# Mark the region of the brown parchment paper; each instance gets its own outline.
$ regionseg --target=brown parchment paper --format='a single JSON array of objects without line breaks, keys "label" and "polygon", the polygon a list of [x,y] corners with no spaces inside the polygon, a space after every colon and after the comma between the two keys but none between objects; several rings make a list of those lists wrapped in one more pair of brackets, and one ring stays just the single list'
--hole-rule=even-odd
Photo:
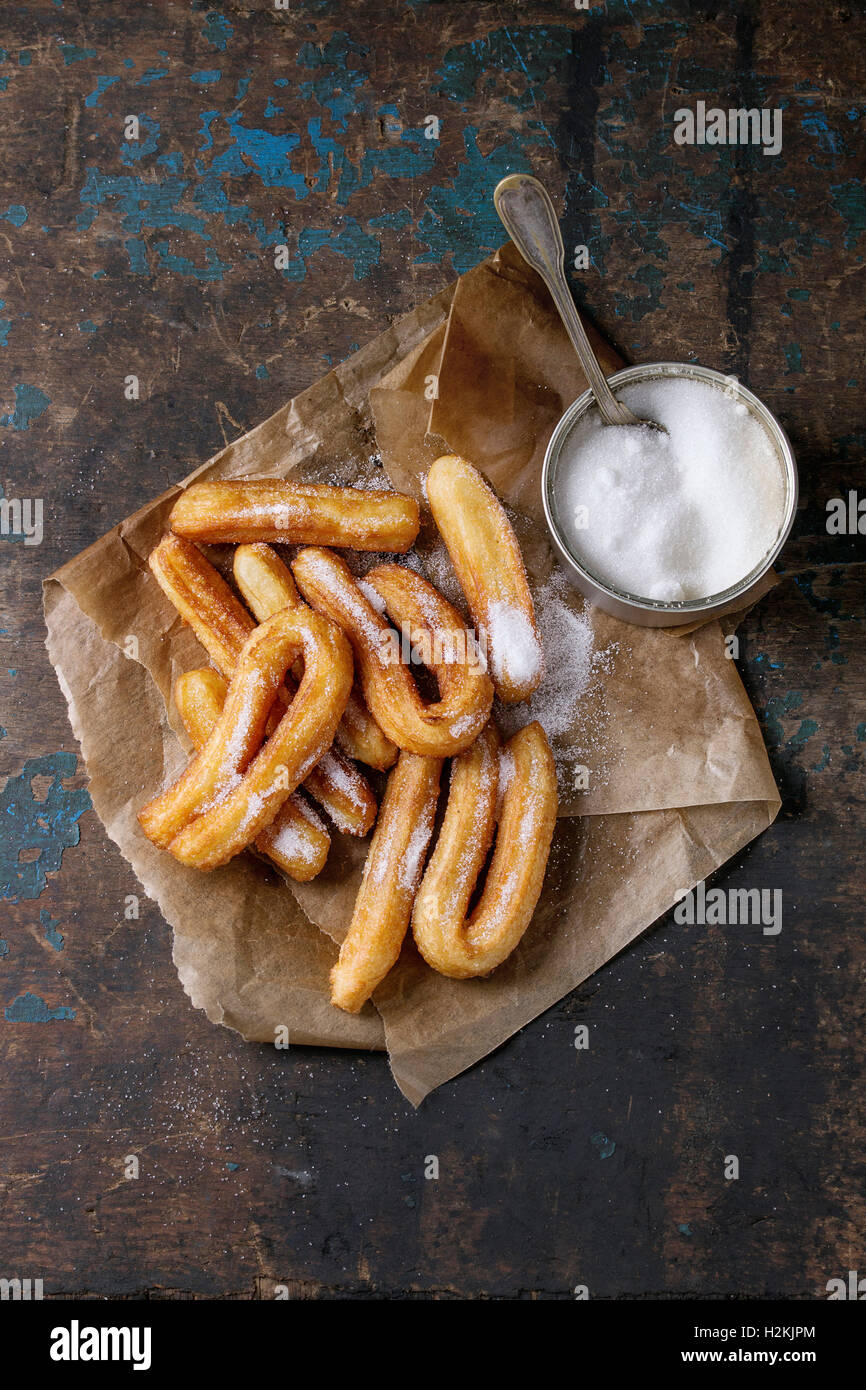
[{"label": "brown parchment paper", "polygon": [[[561,812],[545,885],[533,923],[515,954],[487,980],[450,981],[429,970],[408,942],[400,961],[360,1016],[348,1017],[328,1004],[327,975],[350,918],[367,844],[336,835],[326,869],[312,884],[289,886],[262,863],[245,855],[206,877],[154,849],[139,832],[135,812],[182,766],[189,752],[168,698],[176,674],[202,662],[202,652],[148,574],[146,556],[161,534],[176,488],[117,527],[45,583],[48,645],[85,758],[97,813],[174,930],[174,957],[182,983],[195,1005],[252,1040],[271,1041],[282,1025],[294,1043],[388,1049],[395,1080],[412,1103],[478,1060],[625,947],[692,887],[772,822],[780,804],[759,729],[717,620],[685,632],[635,629],[591,608],[584,611],[604,662],[575,702],[573,720],[555,742],[561,781]],[[380,460],[394,486],[423,498],[423,474],[443,449],[463,453],[485,472],[512,512],[533,585],[540,591],[556,571],[539,504],[540,465],[547,439],[562,411],[587,386],[544,287],[509,246],[402,320],[259,427],[224,449],[193,476],[298,475],[311,480],[365,482],[375,475]],[[422,569],[442,550],[428,521],[416,547]],[[590,329],[607,369],[621,363]],[[582,615],[584,601],[566,589],[567,601]]]}]

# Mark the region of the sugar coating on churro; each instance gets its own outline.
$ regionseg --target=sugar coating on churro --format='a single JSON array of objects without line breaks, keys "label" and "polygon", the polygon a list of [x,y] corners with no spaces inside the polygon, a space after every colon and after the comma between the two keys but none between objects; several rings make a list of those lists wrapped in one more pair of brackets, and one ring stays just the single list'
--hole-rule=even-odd
[{"label": "sugar coating on churro", "polygon": [[[383,564],[369,571],[363,583],[376,591],[387,613],[413,646],[422,640],[430,658],[424,657],[439,683],[439,701],[424,701],[404,661],[397,635],[385,616],[367,598],[344,561],[336,553],[317,548],[306,548],[296,556],[293,567],[296,580],[307,601],[341,627],[353,645],[356,664],[367,705],[380,727],[399,747],[423,756],[448,757],[467,747],[488,720],[494,689],[484,669],[473,657],[462,617],[410,567]],[[453,659],[442,660],[441,653],[446,644]]]},{"label": "sugar coating on churro", "polygon": [[506,683],[523,687],[536,684],[541,677],[543,664],[539,639],[533,624],[522,609],[508,602],[492,601],[487,610],[485,637],[487,642],[488,659],[494,682],[498,687]]},{"label": "sugar coating on churro", "polygon": [[519,703],[528,699],[541,680],[544,664],[540,639],[536,628],[534,609],[520,548],[506,512],[486,480],[468,461],[452,454],[437,458],[426,477],[427,495],[436,525],[441,534],[484,648],[498,697],[505,703]]}]

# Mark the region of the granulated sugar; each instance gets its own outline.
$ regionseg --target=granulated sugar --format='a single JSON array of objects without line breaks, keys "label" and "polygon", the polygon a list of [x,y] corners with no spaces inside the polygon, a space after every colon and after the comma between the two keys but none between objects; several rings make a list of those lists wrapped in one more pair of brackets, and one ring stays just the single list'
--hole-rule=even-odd
[{"label": "granulated sugar", "polygon": [[542,682],[527,705],[497,706],[494,717],[506,738],[530,720],[537,720],[545,730],[555,758],[561,787],[564,791],[572,790],[575,768],[591,756],[593,775],[597,782],[605,776],[596,745],[591,754],[575,743],[574,730],[578,725],[590,739],[593,731],[586,726],[590,716],[588,697],[600,678],[609,671],[619,650],[618,642],[597,647],[589,614],[560,570],[554,570],[544,585],[534,591],[533,597],[545,661],[545,669]]},{"label": "granulated sugar", "polygon": [[784,481],[770,436],[743,402],[702,381],[665,378],[624,387],[619,395],[638,417],[652,419],[667,429],[604,426],[597,408],[590,411],[567,439],[558,469],[562,481],[557,490],[567,542],[601,581],[643,598],[671,601],[703,598],[719,593],[742,580],[765,556],[779,536],[785,505]]},{"label": "granulated sugar", "polygon": [[519,685],[526,685],[537,677],[542,658],[541,651],[530,621],[521,609],[512,604],[496,601],[490,604],[487,616],[486,644],[488,661],[495,682],[505,681]]},{"label": "granulated sugar", "polygon": [[447,550],[443,542],[439,540],[425,549],[423,559],[410,554],[406,561],[416,569],[455,607],[466,616],[466,600]]},{"label": "granulated sugar", "polygon": [[551,742],[568,733],[574,720],[578,702],[592,681],[600,656],[595,648],[591,623],[561,571],[556,570],[542,587],[533,593],[537,623],[541,637],[545,660],[545,669],[542,682],[528,704],[515,707],[516,728],[534,718],[541,723]]}]

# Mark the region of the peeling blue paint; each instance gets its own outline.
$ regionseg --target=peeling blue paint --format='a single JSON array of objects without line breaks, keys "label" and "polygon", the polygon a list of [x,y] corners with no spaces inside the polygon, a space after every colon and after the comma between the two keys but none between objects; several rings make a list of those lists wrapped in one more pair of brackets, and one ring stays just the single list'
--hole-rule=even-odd
[{"label": "peeling blue paint", "polygon": [[50,404],[50,399],[40,388],[23,383],[15,385],[15,407],[13,412],[0,416],[0,425],[9,426],[18,431],[26,430],[43,414]]},{"label": "peeling blue paint", "polygon": [[800,727],[797,731],[787,742],[786,747],[796,748],[800,747],[808,741],[819,729],[819,725],[814,719],[808,718],[801,721]]},{"label": "peeling blue paint", "polygon": [[7,220],[17,227],[21,227],[28,220],[28,213],[25,205],[12,204],[5,213],[0,214],[3,219]]},{"label": "peeling blue paint", "polygon": [[90,166],[80,196],[81,203],[98,206],[116,198],[124,231],[137,236],[144,227],[159,228],[173,227],[202,234],[206,229],[206,224],[202,218],[180,211],[178,205],[188,184],[178,177],[170,176],[159,181],[150,181],[134,175],[104,175]]},{"label": "peeling blue paint", "polygon": [[[817,576],[815,571],[806,571],[793,577],[795,583],[812,607],[819,612],[844,621],[849,619],[850,615],[843,613],[840,599],[833,596],[822,596],[814,593],[814,582]],[[836,450],[845,459],[845,454],[840,447]],[[838,447],[844,445],[842,441],[836,441]],[[856,435],[852,439],[856,441]]]},{"label": "peeling blue paint", "polygon": [[861,181],[853,179],[839,185],[831,185],[830,192],[835,209],[847,226],[844,244],[847,250],[853,248],[866,228],[866,188]]},{"label": "peeling blue paint", "polygon": [[[261,129],[242,120],[240,108],[202,113],[202,141],[191,171],[176,151],[157,160],[173,177],[127,185],[88,169],[79,226],[87,231],[101,202],[117,200],[132,272],[146,275],[156,268],[206,281],[218,279],[225,269],[210,247],[180,256],[165,239],[156,247],[143,236],[145,230],[179,227],[206,241],[214,217],[249,230],[262,249],[286,241],[295,250],[287,278],[301,279],[310,256],[327,245],[352,262],[356,280],[368,275],[382,259],[377,231],[412,226],[413,216],[404,209],[360,225],[351,218],[334,227],[298,229],[297,245],[284,225],[263,223],[245,203],[234,201],[237,181],[258,178],[269,188],[288,189],[300,203],[312,191],[329,193],[337,207],[348,209],[355,192],[380,180],[410,180],[435,168],[440,146],[420,129],[402,128],[394,106],[374,107],[369,84],[368,46],[340,29],[323,44],[302,43],[295,59],[304,71],[297,93],[322,110],[297,131]],[[628,141],[640,114],[638,100],[671,80],[676,59],[676,80],[686,92],[702,93],[719,85],[719,71],[697,67],[680,50],[689,25],[654,3],[658,21],[643,27],[640,56],[623,33],[612,32],[604,39],[597,135],[619,162],[622,197],[614,208],[600,189],[570,181],[568,218],[581,214],[580,239],[589,245],[591,263],[602,272],[612,233],[631,237],[637,249],[633,290],[619,297],[614,305],[621,318],[634,323],[661,306],[668,245],[662,233],[674,219],[718,248],[717,263],[728,254],[726,209],[733,155],[722,149],[698,171],[678,169],[690,194],[677,202],[665,192],[648,209],[639,185],[676,162],[669,124],[651,133],[638,161]],[[529,166],[536,147],[552,138],[542,122],[530,118],[571,80],[576,32],[565,23],[551,26],[509,26],[448,50],[434,79],[432,107],[450,121],[462,105],[482,96],[524,112],[524,129],[482,157],[477,129],[468,125],[462,133],[466,152],[453,180],[433,189],[420,213],[418,263],[450,261],[462,273],[503,241],[502,231],[488,198],[498,176]],[[827,240],[796,221],[793,190],[774,189],[790,214],[763,203],[759,213],[758,268],[791,276],[791,250],[808,257]],[[831,112],[823,129],[808,96],[798,117],[825,157],[835,157],[842,140]],[[232,23],[204,0],[195,10],[204,12],[201,34],[213,51],[224,52],[233,36]],[[852,183],[834,189],[834,202],[853,236],[863,211],[863,191]],[[384,122],[385,138],[360,150],[343,138],[352,117],[370,125],[377,114]],[[155,139],[121,147],[126,166],[157,150]],[[626,73],[625,90],[614,100],[605,88],[606,70],[615,65]],[[221,79],[220,70],[201,69],[190,76],[196,86],[206,88]],[[245,99],[252,79],[250,71],[235,81],[235,103]],[[271,122],[282,110],[265,92],[265,121]],[[145,72],[141,85],[168,75],[168,64]],[[777,95],[761,77],[759,95],[775,106]],[[760,149],[737,156],[759,162]],[[789,359],[792,375],[802,370]],[[784,159],[773,166],[784,174]]]},{"label": "peeling blue paint", "polygon": [[399,230],[410,224],[411,218],[407,209],[401,209],[395,212],[386,214],[369,219],[368,226],[378,228]]},{"label": "peeling blue paint", "polygon": [[137,81],[136,86],[149,86],[168,75],[169,68],[150,68]]},{"label": "peeling blue paint", "polygon": [[8,943],[4,940],[0,938],[0,959],[4,958],[9,955],[9,950]]},{"label": "peeling blue paint", "polygon": [[266,187],[278,187],[292,189],[299,200],[307,196],[308,191],[303,175],[293,171],[289,162],[290,153],[300,144],[300,136],[295,133],[281,134],[243,125],[240,112],[233,110],[225,120],[233,136],[232,146],[223,154],[215,158],[211,165],[212,172],[244,176],[251,172],[243,157],[249,159]]},{"label": "peeling blue paint", "polygon": [[206,266],[198,266],[188,258],[171,252],[167,240],[154,243],[154,249],[159,257],[160,265],[181,275],[191,277],[201,282],[209,282],[222,280],[224,273],[231,268],[229,264],[220,260],[213,248],[209,246],[205,247]]},{"label": "peeling blue paint", "polygon": [[513,137],[484,156],[478,148],[478,129],[469,125],[462,133],[467,159],[459,165],[452,184],[433,188],[426,200],[426,209],[418,224],[418,239],[430,249],[415,258],[417,264],[446,262],[450,258],[456,272],[462,274],[502,244],[503,230],[492,201],[492,193],[499,180],[512,172],[531,172],[525,141]]},{"label": "peeling blue paint", "polygon": [[825,113],[814,112],[801,118],[802,128],[810,135],[816,138],[821,149],[834,155],[840,153],[847,153],[847,147],[839,135],[830,128]]},{"label": "peeling blue paint", "polygon": [[138,116],[139,126],[139,137],[137,141],[123,139],[121,146],[121,159],[124,164],[130,167],[146,156],[157,151],[160,132],[160,123],[142,112]]},{"label": "peeling blue paint", "polygon": [[60,43],[60,50],[64,60],[64,65],[67,67],[77,62],[84,61],[97,56],[97,49],[83,48],[71,43]]},{"label": "peeling blue paint", "polygon": [[569,54],[574,32],[562,26],[533,26],[525,29],[505,27],[491,32],[482,38],[447,50],[437,74],[440,79],[433,92],[466,104],[479,92],[491,93],[497,89],[503,73],[521,72],[525,80],[525,90],[515,93],[511,82],[502,93],[503,100],[523,111],[537,105],[539,92],[562,67]]},{"label": "peeling blue paint", "polygon": [[637,268],[631,275],[631,280],[647,286],[648,294],[640,296],[630,296],[615,294],[615,311],[617,316],[627,318],[633,321],[639,321],[647,314],[664,305],[661,295],[665,282],[665,273],[660,267],[647,263]]},{"label": "peeling blue paint", "polygon": [[101,95],[111,86],[120,81],[119,76],[102,75],[97,77],[97,86],[85,99],[85,107],[92,108],[98,106]]},{"label": "peeling blue paint", "polygon": [[[62,779],[72,776],[76,769],[76,758],[72,753],[59,752],[28,760],[18,777],[9,777],[0,797],[0,897],[16,901],[38,897],[46,886],[48,875],[59,870],[64,851],[79,842],[80,832],[77,822],[91,804],[89,794],[84,789],[66,789]],[[51,782],[43,800],[36,801],[31,783],[36,776],[50,776]],[[36,857],[26,862],[21,861],[21,853],[36,850]]]},{"label": "peeling blue paint", "polygon": [[147,259],[145,242],[132,238],[124,241],[124,247],[129,258],[130,270],[137,274],[149,275],[150,271]]},{"label": "peeling blue paint", "polygon": [[803,702],[803,696],[798,691],[789,691],[783,697],[777,696],[773,697],[768,701],[764,714],[766,741],[772,746],[781,746],[785,736],[782,719],[793,710],[801,706]]},{"label": "peeling blue paint", "polygon": [[784,351],[788,373],[800,373],[803,371],[802,350],[800,344],[791,342],[784,347]]},{"label": "peeling blue paint", "polygon": [[53,919],[47,911],[43,909],[40,913],[40,923],[43,929],[44,939],[58,952],[63,951],[64,937],[57,929],[60,924],[60,919]]},{"label": "peeling blue paint", "polygon": [[350,67],[348,62],[367,55],[368,49],[358,44],[344,31],[336,31],[322,47],[311,43],[303,43],[298,51],[297,64],[312,70],[320,69],[319,75],[310,81],[299,83],[300,94],[305,99],[314,99],[329,111],[332,118],[345,131],[348,115],[360,110],[361,104],[356,94],[357,90],[369,81],[368,74],[357,66]]},{"label": "peeling blue paint", "polygon": [[206,18],[206,23],[203,30],[203,37],[211,46],[220,51],[225,51],[230,40],[234,33],[233,26],[224,16],[216,12],[209,12]]},{"label": "peeling blue paint", "polygon": [[76,1010],[65,1006],[50,1008],[40,996],[28,992],[17,997],[4,1011],[6,1020],[12,1022],[45,1023],[56,1021],[75,1020]]},{"label": "peeling blue paint", "polygon": [[324,228],[303,228],[298,237],[298,254],[282,272],[286,279],[299,280],[306,274],[308,259],[320,249],[327,248],[348,259],[353,265],[353,275],[356,280],[363,279],[380,260],[381,244],[376,238],[363,231],[355,218],[345,218],[341,225],[337,224]]}]

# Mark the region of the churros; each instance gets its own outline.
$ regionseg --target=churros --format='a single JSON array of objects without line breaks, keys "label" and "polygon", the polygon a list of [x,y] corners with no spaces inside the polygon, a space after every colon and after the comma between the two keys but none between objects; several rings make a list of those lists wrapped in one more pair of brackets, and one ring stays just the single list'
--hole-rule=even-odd
[{"label": "churros", "polygon": [[[502,964],[524,936],[541,894],[557,816],[556,772],[547,737],[537,721],[518,731],[504,747],[490,716],[495,693],[508,704],[529,699],[544,674],[541,646],[520,549],[504,510],[482,476],[466,460],[450,455],[436,460],[427,477],[428,501],[466,596],[476,631],[469,631],[460,613],[409,564],[377,564],[359,580],[333,547],[406,553],[420,529],[417,503],[396,493],[257,479],[193,483],[175,502],[169,533],[149,556],[152,573],[219,669],[189,671],[175,682],[175,702],[197,752],[180,778],[138,814],[147,837],[185,864],[209,871],[251,845],[299,883],[316,877],[329,854],[329,833],[296,789],[303,783],[339,828],[360,836],[376,823],[347,935],[331,974],[331,1003],[350,1014],[359,1012],[398,960],[410,924],[420,955],[433,969],[456,980],[485,976]],[[235,542],[233,573],[242,601],[193,542]],[[343,752],[389,774],[379,813],[369,784]],[[453,758],[445,816],[426,868],[435,822],[444,759]],[[301,543],[291,571],[270,542]],[[412,666],[426,668],[419,687]]]},{"label": "churros", "polygon": [[506,704],[528,700],[543,676],[543,654],[521,552],[505,510],[479,472],[463,458],[451,455],[438,458],[427,474],[426,490],[433,517],[444,541],[480,635],[485,643],[489,668],[498,695]]},{"label": "churros", "polygon": [[277,478],[195,482],[181,494],[170,515],[170,527],[176,534],[202,542],[280,542],[349,547],[364,551],[392,551],[404,554],[415,541],[420,523],[419,508],[414,499],[390,491],[303,484]]},{"label": "churros", "polygon": [[397,960],[404,939],[433,826],[442,760],[403,751],[389,777],[348,932],[331,975],[331,1003],[348,1012],[357,1013]]},{"label": "churros", "polygon": [[[296,882],[307,882],[314,878],[325,865],[330,845],[330,838],[325,827],[311,807],[296,792],[289,795],[272,822],[259,834],[254,847]],[[174,700],[185,727],[198,753],[204,748],[224,707],[228,684],[222,675],[210,667],[185,673],[175,683]]]},{"label": "churros", "polygon": [[[446,811],[436,845],[415,900],[412,928],[417,946],[428,963],[441,974],[460,979],[486,975],[505,960],[519,942],[532,918],[542,887],[558,808],[555,764],[542,727],[536,721],[517,732],[501,752],[499,736],[492,723],[469,750],[454,761]],[[467,908],[496,829],[498,796],[501,801],[495,847],[480,900],[467,919]]]},{"label": "churros", "polygon": [[[302,602],[290,570],[270,546],[262,543],[237,546],[234,557],[233,572],[238,587],[257,621],[263,621],[281,608]],[[398,750],[395,744],[387,738],[364,705],[363,699],[352,691],[334,740],[344,753],[380,770],[386,770],[396,762]]]},{"label": "churros", "polygon": [[[149,565],[165,594],[194,632],[222,673],[229,679],[234,672],[240,652],[256,623],[222,577],[193,543],[168,534],[150,554]],[[331,748],[305,780],[305,787],[322,806],[338,829],[353,835],[365,835],[372,826],[376,812],[376,802],[368,782],[353,764]],[[295,684],[288,676],[280,698],[285,706],[296,688]]]},{"label": "churros", "polygon": [[[252,842],[273,819],[280,807],[328,749],[352,686],[352,657],[348,643],[335,624],[301,607],[283,610],[255,629],[244,645],[227,693],[224,709],[207,743],[172,788],[147,805],[138,816],[146,835],[182,862],[205,870],[225,863]],[[262,745],[267,719],[290,663],[301,653],[304,659],[304,674],[294,698],[271,736]]]},{"label": "churros", "polygon": [[[292,567],[299,587],[309,603],[341,627],[352,643],[366,703],[381,728],[399,747],[423,756],[448,757],[468,747],[485,725],[491,708],[494,689],[460,616],[433,587],[410,569],[384,566],[368,574],[362,591],[345,562],[331,551],[309,547],[298,554]],[[400,643],[379,607],[388,610],[396,622],[406,622],[415,637],[427,632],[431,666],[440,684],[440,700],[430,703],[424,702],[401,656]],[[367,596],[372,590],[378,606]]]}]

